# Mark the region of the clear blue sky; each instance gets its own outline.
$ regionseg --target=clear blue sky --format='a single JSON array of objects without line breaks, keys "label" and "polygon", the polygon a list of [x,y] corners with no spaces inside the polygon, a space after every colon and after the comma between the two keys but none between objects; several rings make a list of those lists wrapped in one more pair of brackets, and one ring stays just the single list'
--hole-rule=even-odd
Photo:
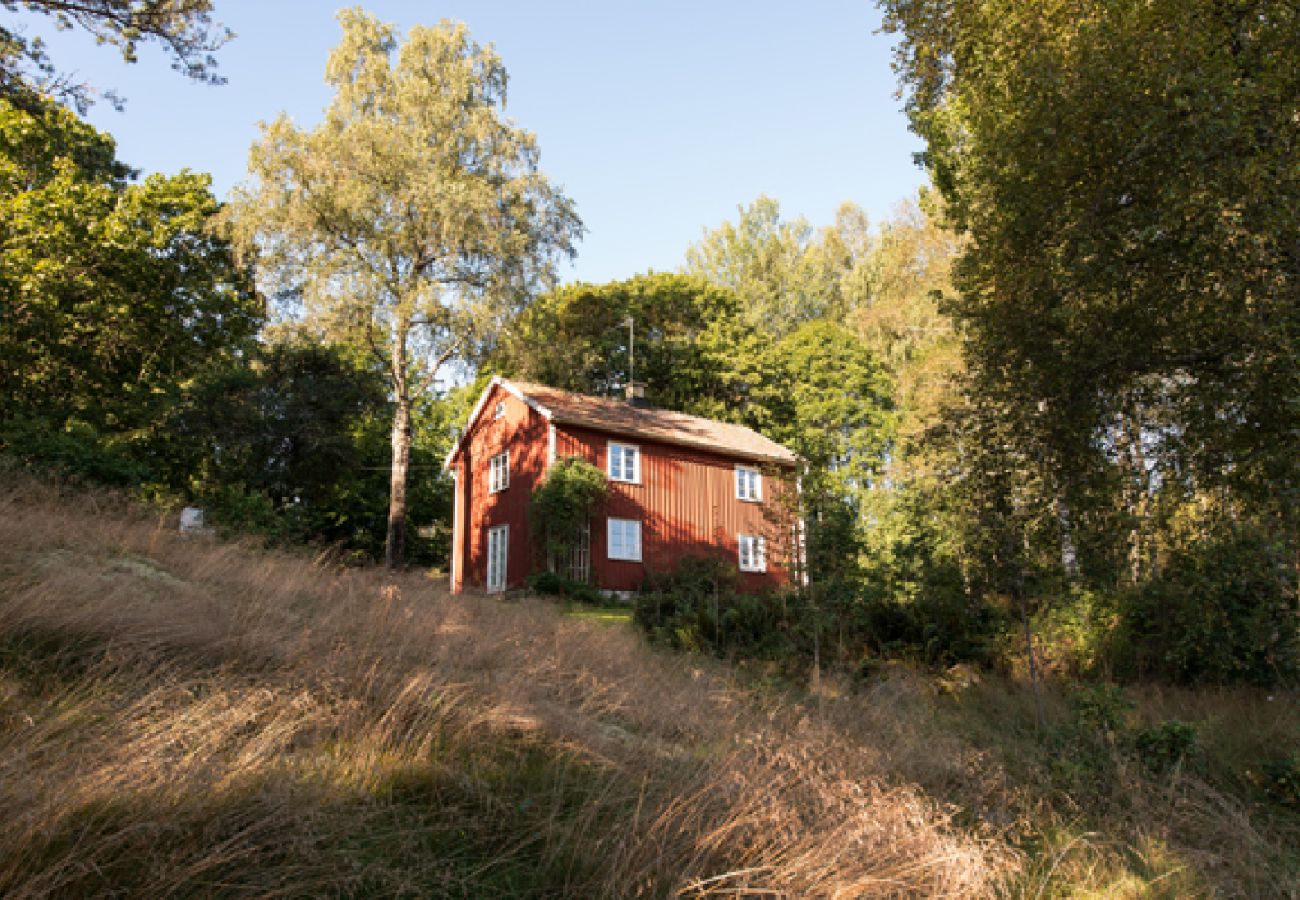
[{"label": "clear blue sky", "polygon": [[[828,223],[840,201],[858,201],[877,222],[923,180],[911,159],[920,142],[907,131],[890,66],[890,40],[876,33],[880,14],[869,1],[814,0],[801,4],[770,2],[592,2],[383,0],[364,7],[403,28],[444,18],[465,21],[477,42],[495,44],[511,76],[507,115],[538,135],[544,171],[573,198],[589,231],[563,280],[606,281],[646,271],[677,269],[688,244],[762,193],[777,197],[786,216],[806,215],[814,224]],[[147,172],[189,169],[211,172],[219,196],[244,177],[248,147],[257,135],[257,124],[285,110],[301,126],[313,125],[330,98],[322,77],[327,53],[340,37],[333,4],[307,0],[216,0],[216,16],[237,34],[217,55],[225,86],[195,85],[170,69],[161,53],[146,49],[137,65],[125,66],[116,52],[73,34],[55,34],[40,17],[25,19],[48,37],[54,62],[101,88],[115,88],[128,99],[125,113],[101,102],[89,115],[94,124],[116,136],[122,160]]]}]

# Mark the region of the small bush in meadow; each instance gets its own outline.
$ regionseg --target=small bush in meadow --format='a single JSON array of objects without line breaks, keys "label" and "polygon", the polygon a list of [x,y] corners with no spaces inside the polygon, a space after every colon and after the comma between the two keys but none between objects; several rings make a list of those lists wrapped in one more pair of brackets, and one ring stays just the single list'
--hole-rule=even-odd
[{"label": "small bush in meadow", "polygon": [[1134,744],[1138,757],[1146,767],[1155,772],[1166,772],[1195,757],[1199,749],[1198,744],[1199,730],[1195,724],[1176,720],[1169,720],[1139,730],[1134,737]]}]

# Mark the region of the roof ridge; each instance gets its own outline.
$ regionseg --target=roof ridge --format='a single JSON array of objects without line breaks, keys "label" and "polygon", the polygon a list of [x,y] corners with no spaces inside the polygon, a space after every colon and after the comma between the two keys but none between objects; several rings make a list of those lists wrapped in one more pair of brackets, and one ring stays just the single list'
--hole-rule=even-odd
[{"label": "roof ridge", "polygon": [[[635,434],[641,437],[726,452],[733,455],[753,457],[789,464],[796,462],[795,454],[786,447],[748,426],[670,409],[655,407],[635,407],[616,397],[581,393],[541,383],[498,377],[500,383],[509,385],[540,407],[544,405],[553,420],[602,430]],[[679,429],[693,427],[698,433],[685,433]],[[614,421],[604,417],[602,413],[623,420]]]}]

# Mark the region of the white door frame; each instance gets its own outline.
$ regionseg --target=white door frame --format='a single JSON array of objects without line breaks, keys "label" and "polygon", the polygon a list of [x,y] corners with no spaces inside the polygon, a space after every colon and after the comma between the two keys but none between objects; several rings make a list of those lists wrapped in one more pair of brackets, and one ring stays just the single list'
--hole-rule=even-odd
[{"label": "white door frame", "polygon": [[[487,555],[486,590],[491,593],[503,592],[506,588],[508,565],[509,525],[500,525],[489,528],[487,534]],[[499,552],[499,563],[497,560]]]}]

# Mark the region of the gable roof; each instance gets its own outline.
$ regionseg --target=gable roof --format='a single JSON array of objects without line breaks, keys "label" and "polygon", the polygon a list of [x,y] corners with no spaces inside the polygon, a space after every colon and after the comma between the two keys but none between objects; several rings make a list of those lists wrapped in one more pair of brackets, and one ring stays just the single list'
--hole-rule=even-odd
[{"label": "gable roof", "polygon": [[[469,417],[465,434],[471,430],[493,388],[498,385],[526,403],[553,424],[571,424],[616,435],[629,436],[700,449],[749,460],[793,466],[797,459],[790,450],[749,428],[668,410],[634,406],[622,400],[579,394],[543,385],[494,377]],[[459,452],[462,443],[458,442],[447,459],[448,466]]]}]

